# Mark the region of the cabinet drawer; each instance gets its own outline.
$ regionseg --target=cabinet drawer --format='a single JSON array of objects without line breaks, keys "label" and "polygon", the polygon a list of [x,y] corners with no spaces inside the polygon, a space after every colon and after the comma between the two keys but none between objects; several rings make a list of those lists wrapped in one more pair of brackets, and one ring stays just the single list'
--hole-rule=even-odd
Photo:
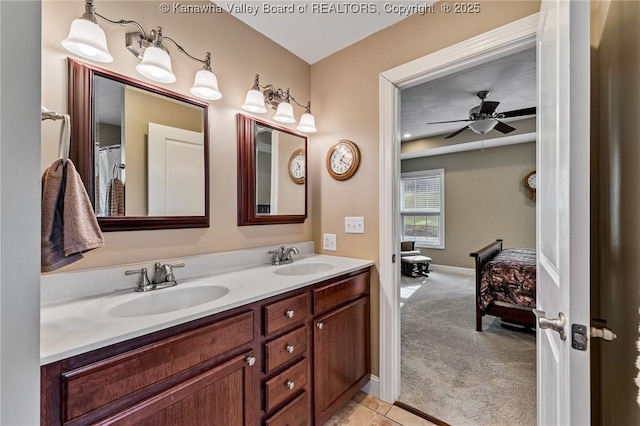
[{"label": "cabinet drawer", "polygon": [[266,411],[269,411],[292,396],[299,392],[299,390],[305,386],[307,382],[307,360],[306,358],[301,361],[280,374],[265,382],[266,407]]},{"label": "cabinet drawer", "polygon": [[287,362],[303,354],[307,349],[307,327],[301,327],[264,345],[265,346],[265,367],[267,374]]},{"label": "cabinet drawer", "polygon": [[284,407],[264,422],[266,426],[305,426],[310,424],[308,417],[310,412],[309,405],[309,397],[307,392],[305,391],[291,402]]},{"label": "cabinet drawer", "polygon": [[365,294],[368,294],[369,288],[369,271],[366,272],[313,290],[314,302],[314,314],[318,314],[340,305],[348,301],[353,300]]},{"label": "cabinet drawer", "polygon": [[99,407],[103,406],[135,392],[223,353],[251,342],[254,334],[253,326],[254,322],[253,312],[247,312],[186,333],[181,334],[77,369],[63,374],[63,395],[66,395],[63,411],[65,422]]},{"label": "cabinet drawer", "polygon": [[268,335],[291,325],[304,321],[307,315],[307,306],[308,295],[306,293],[293,297],[265,306],[265,334]]}]

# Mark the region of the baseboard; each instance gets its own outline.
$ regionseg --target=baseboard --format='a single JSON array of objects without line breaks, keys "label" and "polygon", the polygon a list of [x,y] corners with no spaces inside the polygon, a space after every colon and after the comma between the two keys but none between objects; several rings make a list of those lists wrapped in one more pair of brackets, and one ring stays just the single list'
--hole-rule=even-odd
[{"label": "baseboard", "polygon": [[475,269],[471,268],[467,268],[457,267],[442,265],[437,265],[431,264],[430,269],[436,272],[440,272],[457,274],[462,275],[474,277],[475,275]]},{"label": "baseboard", "polygon": [[360,389],[364,392],[376,397],[377,398],[379,398],[380,392],[380,380],[378,376],[372,375],[371,375],[369,381]]}]

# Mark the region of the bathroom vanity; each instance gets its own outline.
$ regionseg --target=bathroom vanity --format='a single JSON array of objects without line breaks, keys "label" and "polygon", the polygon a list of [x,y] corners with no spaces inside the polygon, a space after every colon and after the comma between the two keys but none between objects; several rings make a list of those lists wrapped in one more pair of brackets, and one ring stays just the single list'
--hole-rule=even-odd
[{"label": "bathroom vanity", "polygon": [[[369,287],[371,262],[327,256],[310,256],[286,266],[265,265],[230,273],[207,281],[233,280],[240,285],[229,291],[226,302],[204,309],[181,322],[179,312],[155,314],[158,319],[174,314],[167,327],[159,326],[155,330],[86,351],[81,348],[97,344],[79,345],[57,357],[74,354],[42,365],[42,408],[41,421],[42,425],[133,424],[288,425],[321,425],[330,417],[368,381],[370,376]],[[262,298],[259,281],[249,287],[248,281],[263,276]],[[181,284],[176,287],[195,285],[204,278]],[[99,303],[86,297],[81,303]],[[127,318],[127,322],[135,323],[137,318]]]}]

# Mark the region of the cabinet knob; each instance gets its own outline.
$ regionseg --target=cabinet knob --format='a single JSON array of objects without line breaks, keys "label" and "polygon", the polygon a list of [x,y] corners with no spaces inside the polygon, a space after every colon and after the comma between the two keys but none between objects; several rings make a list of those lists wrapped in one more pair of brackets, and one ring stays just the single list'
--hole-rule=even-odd
[{"label": "cabinet knob", "polygon": [[316,322],[316,327],[321,330],[322,328],[323,330],[324,324],[322,322],[318,322],[317,324]]},{"label": "cabinet knob", "polygon": [[287,345],[286,347],[286,351],[289,353],[293,353],[295,349],[293,345]]},{"label": "cabinet knob", "polygon": [[249,366],[253,366],[254,365],[256,361],[256,357],[252,356],[250,356],[246,358],[246,361]]},{"label": "cabinet knob", "polygon": [[286,385],[286,386],[289,390],[293,390],[295,386],[295,383],[293,381],[289,380],[288,380],[285,385]]},{"label": "cabinet knob", "polygon": [[293,310],[288,310],[285,312],[285,316],[288,318],[293,318],[295,314],[295,311]]}]

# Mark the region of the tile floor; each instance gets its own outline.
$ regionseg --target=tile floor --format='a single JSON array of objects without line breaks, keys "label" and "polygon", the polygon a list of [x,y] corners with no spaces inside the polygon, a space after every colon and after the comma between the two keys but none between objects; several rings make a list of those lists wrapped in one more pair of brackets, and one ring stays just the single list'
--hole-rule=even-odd
[{"label": "tile floor", "polygon": [[324,426],[432,426],[434,424],[405,410],[381,400],[361,391],[352,399],[337,413],[324,424]]}]

